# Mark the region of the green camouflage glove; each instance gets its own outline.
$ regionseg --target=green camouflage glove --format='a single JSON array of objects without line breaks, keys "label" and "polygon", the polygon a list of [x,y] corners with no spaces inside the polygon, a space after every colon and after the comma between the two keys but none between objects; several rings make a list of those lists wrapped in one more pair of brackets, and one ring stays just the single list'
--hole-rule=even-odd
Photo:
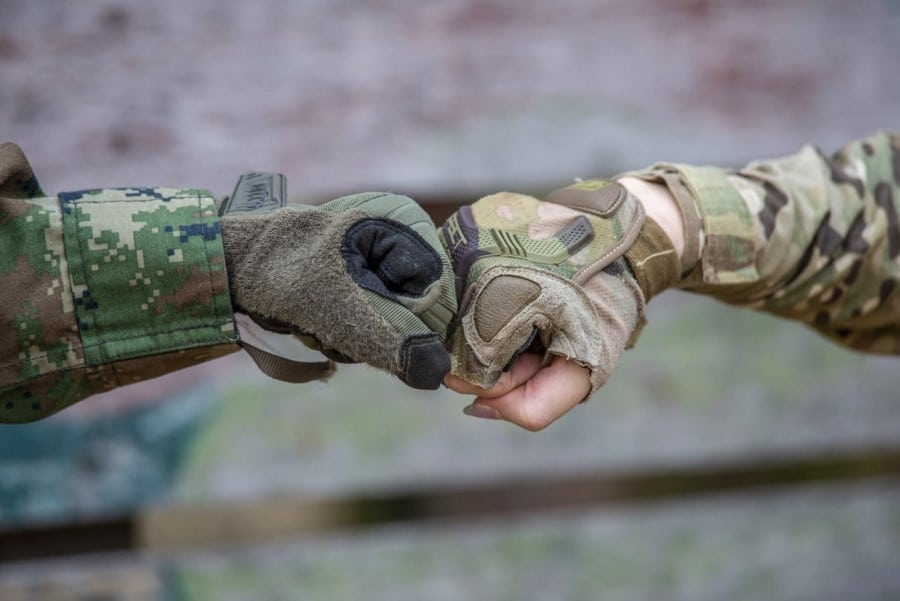
[{"label": "green camouflage glove", "polygon": [[[319,207],[292,206],[257,215],[224,215],[221,223],[228,277],[234,306],[271,332],[292,333],[337,361],[364,362],[397,375],[405,384],[422,389],[436,389],[450,368],[450,359],[443,345],[448,325],[456,310],[451,267],[429,216],[409,198],[388,193],[367,193],[337,199]],[[272,362],[278,358],[250,352],[264,372],[278,376]]]},{"label": "green camouflage glove", "polygon": [[452,258],[460,307],[456,328],[451,339],[452,373],[483,388],[491,387],[521,352],[535,350],[572,359],[591,371],[591,394],[602,385],[613,372],[621,353],[640,330],[644,305],[651,296],[677,282],[681,272],[678,258],[668,237],[656,223],[646,218],[642,205],[618,183],[597,180],[583,182],[549,194],[546,201],[518,194],[499,193],[463,207],[442,226],[441,239]]}]

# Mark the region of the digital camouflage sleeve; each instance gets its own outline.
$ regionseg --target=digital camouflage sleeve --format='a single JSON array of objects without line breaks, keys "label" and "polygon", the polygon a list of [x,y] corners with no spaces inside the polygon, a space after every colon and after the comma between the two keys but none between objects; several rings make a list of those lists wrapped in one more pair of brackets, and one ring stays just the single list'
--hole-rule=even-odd
[{"label": "digital camouflage sleeve", "polygon": [[24,422],[44,417],[94,393],[149,378],[237,350],[219,223],[213,198],[203,190],[140,188],[81,191],[46,198],[17,146],[0,144],[0,422]]},{"label": "digital camouflage sleeve", "polygon": [[[813,146],[785,158],[753,162],[738,171],[663,163],[632,175],[667,184],[680,204],[688,230],[700,233],[697,239],[687,239],[683,265],[694,265],[679,287],[712,296],[729,303],[761,310],[805,323],[837,343],[868,352],[900,355],[900,167],[900,135],[881,133],[850,144],[829,158]],[[702,223],[703,227],[691,227],[692,222]]]}]

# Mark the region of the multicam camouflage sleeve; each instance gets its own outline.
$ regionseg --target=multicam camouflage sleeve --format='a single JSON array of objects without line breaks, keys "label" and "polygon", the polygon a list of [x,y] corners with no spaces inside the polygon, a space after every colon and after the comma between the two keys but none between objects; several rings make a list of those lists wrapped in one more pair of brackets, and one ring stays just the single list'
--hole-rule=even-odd
[{"label": "multicam camouflage sleeve", "polygon": [[18,146],[0,144],[0,422],[23,422],[42,418],[94,393],[153,377],[237,350],[219,223],[213,198],[202,190],[134,188],[84,191],[45,197]]},{"label": "multicam camouflage sleeve", "polygon": [[900,176],[900,135],[881,133],[849,144],[830,158],[814,147],[806,147],[797,154],[780,159],[753,162],[739,171],[663,163],[631,175],[666,184],[680,205],[688,233],[697,233],[688,238],[682,265],[696,265],[679,284],[680,288],[714,296],[723,301],[802,321],[835,342],[862,351],[889,354],[900,354]]}]

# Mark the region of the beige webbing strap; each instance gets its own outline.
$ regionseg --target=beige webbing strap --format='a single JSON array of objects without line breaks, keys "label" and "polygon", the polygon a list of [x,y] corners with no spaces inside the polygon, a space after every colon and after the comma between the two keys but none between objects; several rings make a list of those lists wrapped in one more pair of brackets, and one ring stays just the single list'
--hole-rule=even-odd
[{"label": "beige webbing strap", "polygon": [[288,359],[268,352],[241,341],[241,345],[263,373],[275,379],[290,383],[304,383],[318,380],[325,381],[336,371],[336,364],[330,360],[322,362],[304,362]]},{"label": "beige webbing strap", "polygon": [[681,276],[681,264],[671,241],[666,233],[658,223],[651,218],[647,218],[642,229],[635,242],[627,252],[625,256],[645,297],[645,303],[661,292],[677,284]]}]

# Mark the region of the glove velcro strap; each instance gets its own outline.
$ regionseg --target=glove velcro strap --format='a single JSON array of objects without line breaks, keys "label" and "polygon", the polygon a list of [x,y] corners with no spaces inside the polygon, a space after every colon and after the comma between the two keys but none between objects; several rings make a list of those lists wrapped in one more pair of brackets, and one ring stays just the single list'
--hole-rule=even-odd
[{"label": "glove velcro strap", "polygon": [[643,227],[635,242],[625,255],[639,285],[647,302],[658,293],[677,284],[681,276],[681,265],[672,243],[663,229],[652,219],[648,217],[645,222]]}]

